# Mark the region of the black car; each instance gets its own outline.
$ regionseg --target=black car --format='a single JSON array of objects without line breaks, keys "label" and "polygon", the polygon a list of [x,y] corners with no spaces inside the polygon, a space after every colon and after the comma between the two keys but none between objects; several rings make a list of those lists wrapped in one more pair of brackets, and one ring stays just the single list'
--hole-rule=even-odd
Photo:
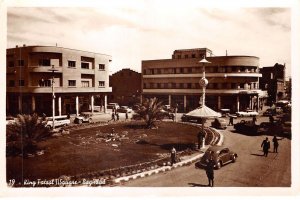
[{"label": "black car", "polygon": [[184,122],[192,122],[201,124],[202,122],[202,118],[197,117],[189,116],[185,114],[183,114],[181,118],[181,121]]},{"label": "black car", "polygon": [[236,162],[237,157],[238,157],[237,153],[234,152],[229,150],[229,148],[222,146],[212,146],[208,148],[202,157],[200,161],[200,165],[204,167],[206,167],[208,162],[210,158],[212,158],[214,162],[214,167],[217,169],[219,169],[226,164]]},{"label": "black car", "polygon": [[256,134],[258,133],[259,126],[253,123],[253,121],[248,121],[242,120],[238,123],[234,124],[234,127],[237,132],[245,133]]},{"label": "black car", "polygon": [[264,113],[263,111],[263,116],[272,116],[276,115],[276,110],[274,109],[268,108],[270,109],[267,109]]}]

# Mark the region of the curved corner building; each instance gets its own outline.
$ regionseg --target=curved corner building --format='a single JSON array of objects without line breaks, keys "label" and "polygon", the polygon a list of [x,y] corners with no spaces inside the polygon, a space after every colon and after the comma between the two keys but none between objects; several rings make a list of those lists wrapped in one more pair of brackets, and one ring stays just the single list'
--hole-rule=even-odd
[{"label": "curved corner building", "polygon": [[206,48],[199,48],[195,49],[191,49],[175,50],[171,59],[151,60],[142,61],[142,75],[143,98],[148,98],[156,96],[166,104],[173,105],[178,105],[178,109],[185,112],[198,108],[200,99],[202,95],[202,89],[198,83],[202,77],[202,65],[198,62],[205,56],[210,63],[205,65],[206,78],[208,79],[208,84],[206,88],[206,95],[205,104],[216,110],[225,109],[229,109],[234,112],[249,108],[257,110],[261,103],[258,95],[262,92],[259,88],[259,78],[261,75],[259,72],[259,58],[252,56],[212,56],[212,51]]},{"label": "curved corner building", "polygon": [[[39,114],[44,113],[48,115],[52,114],[52,77],[54,77],[55,105],[55,115],[78,113],[82,111],[90,110],[94,110],[94,105],[99,105],[99,107],[105,109],[106,105],[107,94],[113,90],[109,86],[109,64],[112,58],[108,55],[89,52],[53,46],[25,46],[7,49],[7,68],[6,66],[7,87],[6,106],[7,114],[28,113],[38,112]],[[51,71],[53,66],[56,71]]]}]

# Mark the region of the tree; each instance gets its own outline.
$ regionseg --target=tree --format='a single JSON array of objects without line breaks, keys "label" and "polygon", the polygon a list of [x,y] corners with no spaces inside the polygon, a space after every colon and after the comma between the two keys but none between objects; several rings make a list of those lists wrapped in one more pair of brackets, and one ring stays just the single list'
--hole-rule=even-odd
[{"label": "tree", "polygon": [[157,98],[156,97],[149,99],[145,99],[145,101],[143,102],[141,107],[136,112],[139,116],[141,118],[146,122],[146,127],[148,128],[152,128],[155,126],[155,122],[158,120],[160,120],[164,117],[164,113],[162,111],[162,102],[159,102]]},{"label": "tree", "polygon": [[22,154],[26,156],[28,152],[29,153],[35,153],[38,148],[37,143],[46,138],[50,136],[50,129],[46,128],[43,122],[38,116],[37,114],[29,115],[19,114],[15,122],[7,125],[6,135],[7,145],[7,155],[15,155]]}]

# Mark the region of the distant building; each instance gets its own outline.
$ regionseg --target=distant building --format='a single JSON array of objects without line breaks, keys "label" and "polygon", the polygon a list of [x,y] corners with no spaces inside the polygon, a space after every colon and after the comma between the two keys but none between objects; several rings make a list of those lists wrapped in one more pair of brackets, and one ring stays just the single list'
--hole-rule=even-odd
[{"label": "distant building", "polygon": [[261,75],[259,72],[259,58],[252,56],[212,56],[212,50],[205,48],[198,48],[194,49],[189,49],[175,50],[171,59],[147,60],[142,61],[142,91],[143,98],[147,98],[156,96],[166,104],[175,105],[179,105],[178,110],[186,112],[198,107],[200,98],[203,94],[199,82],[202,77],[202,66],[199,62],[204,56],[210,63],[205,66],[206,76],[209,82],[206,89],[206,100],[205,104],[214,109],[219,110],[223,108],[229,109],[233,112],[249,108],[258,109],[260,103],[259,99],[262,92],[259,88],[259,78]]},{"label": "distant building", "polygon": [[[25,46],[7,49],[7,60],[6,75],[7,79],[6,100],[6,106],[7,114],[30,113],[36,112],[40,114],[44,113],[48,116],[52,114],[52,78],[54,75],[55,107],[55,115],[70,114],[79,114],[81,111],[94,110],[94,105],[104,108],[107,102],[107,96],[111,91],[109,84],[109,64],[113,58],[109,55],[96,53],[53,46]],[[57,70],[52,74],[52,66]]]},{"label": "distant building", "polygon": [[267,103],[270,105],[275,102],[279,100],[284,99],[286,95],[285,94],[285,63],[284,65],[276,63],[274,66],[268,67],[264,67],[260,69],[260,74],[261,72],[262,76],[260,79],[260,89],[265,90],[266,90],[268,94]]},{"label": "distant building", "polygon": [[127,105],[132,106],[135,104],[140,102],[141,88],[141,73],[139,73],[127,68],[128,69],[123,69],[115,73],[110,76],[110,87],[112,87],[112,93],[109,97],[109,102],[112,102],[117,103],[120,105]]}]

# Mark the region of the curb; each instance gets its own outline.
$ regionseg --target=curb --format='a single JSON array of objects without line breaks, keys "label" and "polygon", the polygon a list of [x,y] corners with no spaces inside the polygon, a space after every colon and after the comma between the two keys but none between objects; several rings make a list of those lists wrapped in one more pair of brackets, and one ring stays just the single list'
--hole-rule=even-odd
[{"label": "curb", "polygon": [[186,160],[182,161],[178,163],[176,163],[172,166],[165,166],[152,170],[145,172],[143,172],[136,174],[124,177],[117,178],[112,181],[115,183],[117,183],[126,182],[130,180],[133,180],[138,178],[142,178],[148,176],[154,175],[159,173],[169,171],[176,168],[191,164],[202,157],[204,154],[202,151],[200,154]]}]

